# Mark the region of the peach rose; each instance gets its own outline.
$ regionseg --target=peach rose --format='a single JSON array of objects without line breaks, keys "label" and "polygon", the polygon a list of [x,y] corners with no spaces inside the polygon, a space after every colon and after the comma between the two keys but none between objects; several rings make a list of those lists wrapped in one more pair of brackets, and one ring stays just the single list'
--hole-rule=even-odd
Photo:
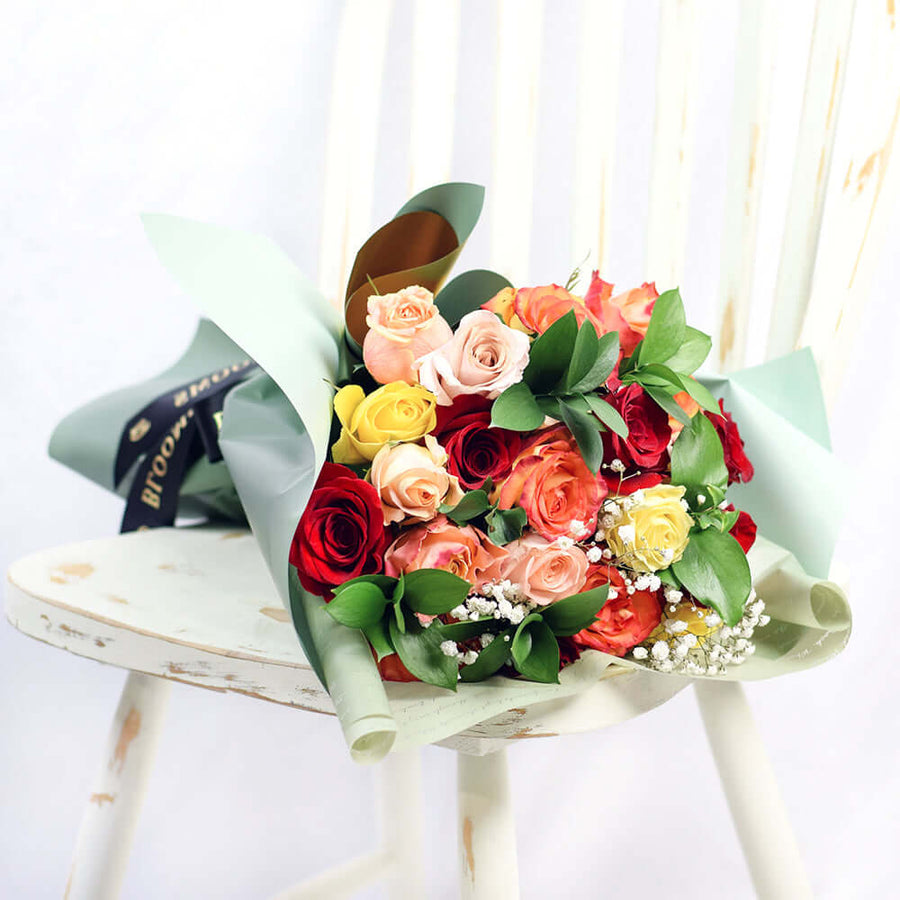
[{"label": "peach rose", "polygon": [[598,511],[608,491],[603,477],[593,475],[584,462],[570,433],[561,425],[537,433],[525,446],[513,463],[512,470],[496,492],[499,506],[505,509],[518,505],[525,509],[530,525],[549,541],[564,536],[582,539],[595,530]]},{"label": "peach rose", "polygon": [[582,591],[589,565],[585,552],[576,545],[565,546],[549,542],[537,534],[532,533],[505,546],[510,556],[503,568],[504,577],[517,584],[530,599],[540,605],[545,605]]},{"label": "peach rose", "polygon": [[620,338],[620,345],[624,356],[631,355],[636,345],[646,333],[653,307],[658,294],[654,283],[645,283],[640,287],[612,296],[613,285],[601,279],[597,271],[593,271],[590,287],[585,296],[585,303],[592,320],[598,323],[598,334],[604,334],[611,331],[618,331]]},{"label": "peach rose", "polygon": [[439,515],[430,522],[415,526],[403,532],[385,552],[385,573],[392,576],[425,568],[436,568],[448,571],[477,586],[485,582],[500,577],[501,565],[508,555],[507,550],[491,543],[485,535],[473,526],[455,526],[445,515]]},{"label": "peach rose", "polygon": [[544,286],[519,289],[515,295],[514,306],[515,312],[520,320],[530,331],[542,333],[569,311],[574,311],[579,327],[587,317],[592,320],[600,335],[599,322],[595,320],[593,314],[587,307],[583,298],[573,294],[559,285],[553,284]]},{"label": "peach rose", "polygon": [[492,313],[486,310],[476,310],[463,317],[452,340],[418,360],[417,365],[419,382],[434,393],[439,405],[451,405],[456,396],[473,393],[493,400],[508,387],[520,381],[529,358],[530,341],[527,335],[506,326]]},{"label": "peach rose", "polygon": [[456,477],[446,471],[447,454],[432,435],[425,435],[425,447],[416,444],[402,443],[391,446],[385,445],[375,456],[368,476],[379,495],[385,524],[433,519],[441,503],[454,505],[462,499],[463,493]]},{"label": "peach rose", "polygon": [[398,292],[372,296],[368,298],[366,323],[369,328],[363,343],[363,360],[369,372],[375,380],[383,385],[397,380],[413,384],[418,380],[413,365],[415,360],[450,340],[453,336],[452,329],[440,314],[430,291],[420,286],[410,286]]}]

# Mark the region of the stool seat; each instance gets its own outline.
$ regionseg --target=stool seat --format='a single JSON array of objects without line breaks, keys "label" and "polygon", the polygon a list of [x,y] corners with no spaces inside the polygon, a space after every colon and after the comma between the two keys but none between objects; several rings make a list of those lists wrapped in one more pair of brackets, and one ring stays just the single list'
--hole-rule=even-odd
[{"label": "stool seat", "polygon": [[[6,611],[9,622],[25,634],[83,656],[132,670],[213,690],[234,692],[332,716],[335,708],[306,659],[251,533],[231,527],[203,526],[138,532],[51,548],[19,560],[9,569]],[[594,729],[619,722],[654,708],[684,688],[689,680],[611,666],[599,675],[597,684],[573,697],[516,706],[472,725],[440,743],[478,756],[494,750],[498,741],[533,738]],[[426,684],[385,684],[391,708],[401,724],[420,713],[424,705],[454,701],[455,709],[460,698]]]}]

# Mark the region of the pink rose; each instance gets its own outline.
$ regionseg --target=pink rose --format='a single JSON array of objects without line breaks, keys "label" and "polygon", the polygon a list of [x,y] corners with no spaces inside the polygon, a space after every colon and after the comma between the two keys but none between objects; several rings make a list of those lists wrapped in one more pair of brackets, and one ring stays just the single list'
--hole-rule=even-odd
[{"label": "pink rose", "polygon": [[363,361],[371,376],[382,385],[398,380],[414,384],[418,381],[413,364],[417,359],[449,341],[453,336],[452,329],[439,313],[431,292],[421,286],[411,286],[394,293],[372,296],[368,299],[366,323],[369,329],[363,343]]},{"label": "pink rose", "polygon": [[508,387],[520,381],[529,358],[530,341],[528,336],[505,325],[493,313],[486,310],[476,310],[463,317],[452,340],[421,358],[417,363],[419,382],[434,393],[439,405],[450,405],[456,396],[473,393],[493,400]]},{"label": "pink rose", "polygon": [[602,477],[594,476],[587,467],[571,435],[563,425],[538,432],[513,461],[512,471],[499,487],[498,496],[499,507],[506,509],[519,505],[525,510],[530,525],[549,541],[562,536],[580,539],[595,531],[598,512],[608,490]]},{"label": "pink rose", "polygon": [[505,546],[510,556],[503,568],[504,577],[517,584],[530,599],[542,606],[580,592],[586,580],[589,564],[585,553],[578,545],[560,546],[559,542],[550,543],[539,535],[532,533]]},{"label": "pink rose", "polygon": [[658,294],[654,283],[645,283],[640,287],[612,296],[613,285],[599,278],[598,272],[594,270],[590,286],[585,296],[585,303],[593,322],[599,323],[598,333],[603,334],[612,331],[618,331],[623,355],[629,356],[646,333],[653,307]]},{"label": "pink rose", "polygon": [[506,550],[491,543],[484,534],[473,526],[455,526],[445,515],[439,515],[430,522],[413,527],[403,532],[385,552],[385,572],[392,576],[425,568],[436,568],[446,570],[475,585],[500,577],[500,565],[508,555]]},{"label": "pink rose", "polygon": [[409,443],[386,445],[376,454],[368,477],[379,495],[385,523],[433,519],[442,503],[455,505],[462,499],[463,493],[459,486],[457,477],[449,474],[446,468],[447,454],[432,435],[425,435],[425,446]]}]

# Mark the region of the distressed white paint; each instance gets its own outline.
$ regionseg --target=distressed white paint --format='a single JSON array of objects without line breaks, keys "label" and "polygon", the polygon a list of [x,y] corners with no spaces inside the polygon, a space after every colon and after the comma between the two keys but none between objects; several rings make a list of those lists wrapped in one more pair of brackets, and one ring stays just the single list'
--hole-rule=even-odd
[{"label": "distressed white paint", "polygon": [[427,897],[425,885],[425,851],[423,837],[425,829],[423,810],[421,749],[389,754],[378,768],[379,786],[379,805],[384,851],[390,862],[387,887],[390,900],[403,900],[408,897]]},{"label": "distressed white paint", "polygon": [[[22,632],[77,654],[122,667],[219,691],[233,692],[310,711],[334,714],[333,704],[307,663],[250,532],[220,527],[160,529],[52,548],[22,559],[10,568],[6,610],[10,622]],[[610,667],[597,685],[575,698],[509,711],[465,730],[449,741],[470,753],[485,753],[497,741],[589,730],[629,719],[657,706],[682,689],[688,681]],[[407,685],[385,685],[395,714],[409,706]]]},{"label": "distressed white paint", "polygon": [[497,13],[498,46],[496,64],[496,86],[494,116],[492,179],[490,195],[491,267],[519,286],[528,278],[533,204],[543,8],[542,0],[498,0]]},{"label": "distressed white paint", "polygon": [[810,345],[817,359],[827,401],[833,402],[852,351],[860,320],[863,316],[880,251],[900,194],[900,162],[897,147],[900,112],[900,31],[895,4],[860,3],[856,9],[839,127],[836,139],[810,299],[800,337],[801,345]]},{"label": "distressed white paint", "polygon": [[409,194],[414,194],[430,186],[450,180],[454,141],[455,107],[459,50],[460,0],[443,0],[437,3],[432,0],[415,0],[412,45],[409,49],[411,56],[411,113]]},{"label": "distressed white paint", "polygon": [[92,788],[82,819],[64,896],[68,900],[111,900],[119,895],[140,811],[156,752],[170,692],[172,686],[163,680],[134,672],[129,672],[111,728],[103,761]]},{"label": "distressed white paint", "polygon": [[384,63],[392,0],[347,0],[343,7],[340,29],[334,60],[325,162],[320,257],[318,282],[325,295],[342,309],[346,285],[355,254],[371,230],[374,176]]},{"label": "distressed white paint", "polygon": [[458,846],[460,857],[460,897],[464,900],[517,900],[519,893],[515,825],[505,749],[480,757],[458,754]]},{"label": "distressed white paint", "polygon": [[646,279],[655,281],[661,289],[680,285],[683,273],[687,234],[698,82],[699,44],[698,16],[695,0],[667,0],[660,5],[653,149],[651,165],[646,263]]},{"label": "distressed white paint", "polygon": [[758,896],[767,900],[802,900],[813,897],[797,843],[773,772],[740,683],[697,680],[695,689],[704,724],[731,813]]},{"label": "distressed white paint", "polygon": [[624,0],[581,0],[578,11],[576,119],[574,137],[574,192],[572,208],[572,243],[573,265],[589,254],[590,265],[598,269],[602,275],[608,272],[611,225],[612,190],[616,140],[624,12]]},{"label": "distressed white paint", "polygon": [[741,367],[744,362],[752,287],[765,150],[768,134],[770,91],[776,33],[773,0],[742,0],[736,41],[735,84],[727,174],[727,188],[723,227],[717,321],[715,332],[719,370],[728,371]]},{"label": "distressed white paint", "polygon": [[796,349],[801,328],[809,299],[835,139],[839,119],[855,0],[818,0],[816,10],[797,145],[773,303],[766,358],[774,358]]}]

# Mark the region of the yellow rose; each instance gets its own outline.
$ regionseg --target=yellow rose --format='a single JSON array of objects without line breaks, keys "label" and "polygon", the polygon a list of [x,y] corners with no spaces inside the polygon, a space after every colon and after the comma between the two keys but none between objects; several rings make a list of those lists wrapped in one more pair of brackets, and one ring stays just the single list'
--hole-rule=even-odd
[{"label": "yellow rose", "polygon": [[650,573],[667,567],[680,559],[687,544],[693,522],[681,502],[685,490],[684,486],[660,485],[636,493],[638,501],[629,506],[626,499],[616,524],[607,531],[607,542],[614,555],[626,566],[636,571]]},{"label": "yellow rose", "polygon": [[382,447],[389,442],[416,441],[436,427],[436,398],[431,392],[419,385],[410,385],[400,380],[383,386],[367,396],[359,385],[348,385],[338,391],[334,400],[334,408],[342,427],[339,439],[332,447],[333,460],[337,463],[354,464],[371,461]]}]

